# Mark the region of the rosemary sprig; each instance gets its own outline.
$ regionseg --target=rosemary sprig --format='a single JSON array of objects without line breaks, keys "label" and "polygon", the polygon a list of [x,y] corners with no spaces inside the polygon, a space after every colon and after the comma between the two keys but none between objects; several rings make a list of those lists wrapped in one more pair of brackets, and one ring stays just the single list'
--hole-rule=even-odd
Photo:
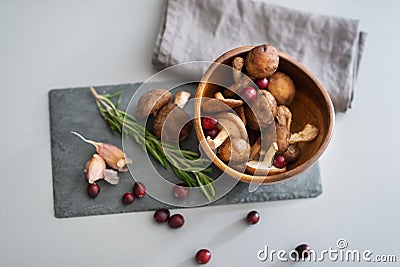
[{"label": "rosemary sprig", "polygon": [[113,131],[119,134],[124,133],[134,138],[135,142],[139,144],[144,151],[149,151],[152,156],[166,169],[169,164],[177,177],[184,181],[188,186],[193,187],[198,186],[210,202],[215,198],[215,190],[211,183],[214,180],[206,174],[211,172],[211,168],[205,168],[210,161],[200,158],[198,153],[185,149],[181,149],[177,146],[163,142],[155,136],[146,128],[139,124],[134,117],[119,109],[111,100],[112,97],[120,96],[120,93],[112,94],[105,94],[101,95],[97,93],[93,87],[90,87],[90,91],[95,97],[97,106],[102,117]]}]

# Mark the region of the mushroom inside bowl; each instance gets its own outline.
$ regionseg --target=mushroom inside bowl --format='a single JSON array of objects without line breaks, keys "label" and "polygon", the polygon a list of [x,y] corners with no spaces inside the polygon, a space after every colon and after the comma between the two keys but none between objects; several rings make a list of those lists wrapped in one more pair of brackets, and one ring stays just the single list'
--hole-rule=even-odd
[{"label": "mushroom inside bowl", "polygon": [[[334,112],[332,103],[325,89],[315,76],[302,64],[285,53],[278,50],[279,58],[279,63],[277,71],[287,74],[293,81],[296,89],[296,93],[294,99],[287,106],[290,110],[292,115],[291,122],[289,126],[292,133],[301,133],[308,124],[314,126],[319,129],[319,133],[312,141],[297,143],[296,146],[290,146],[301,151],[296,160],[288,164],[284,172],[264,174],[251,174],[233,168],[216,155],[214,151],[210,146],[204,133],[201,123],[201,117],[205,115],[202,106],[204,102],[214,97],[216,93],[226,90],[212,82],[218,74],[221,64],[231,66],[236,57],[246,58],[246,56],[255,46],[244,46],[229,51],[225,53],[218,58],[214,62],[219,64],[212,64],[204,74],[196,92],[194,110],[195,119],[194,123],[196,134],[205,153],[219,169],[236,179],[246,182],[254,182],[267,184],[279,182],[295,176],[305,171],[315,163],[326,149],[331,138],[334,121]],[[231,83],[235,83],[233,76]]]}]

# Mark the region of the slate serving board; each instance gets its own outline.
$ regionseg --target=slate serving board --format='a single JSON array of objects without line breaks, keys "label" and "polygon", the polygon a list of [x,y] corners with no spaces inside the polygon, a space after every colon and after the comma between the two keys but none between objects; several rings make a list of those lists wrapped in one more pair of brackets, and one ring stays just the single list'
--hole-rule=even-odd
[{"label": "slate serving board", "polygon": [[[60,218],[96,215],[155,210],[159,208],[173,208],[173,206],[160,202],[147,194],[143,199],[135,200],[133,204],[125,206],[122,202],[122,195],[126,192],[131,191],[134,181],[129,172],[120,174],[120,183],[115,186],[108,184],[104,181],[98,181],[102,192],[93,200],[87,194],[87,182],[83,171],[86,163],[95,151],[94,147],[83,142],[69,132],[75,130],[90,139],[106,143],[110,143],[121,147],[121,137],[113,133],[103,120],[98,111],[93,97],[86,86],[82,88],[56,89],[49,91],[49,98],[53,186],[55,217]],[[250,194],[248,184],[240,182],[226,195],[218,200],[207,205],[224,205],[242,203],[317,197],[322,193],[319,164],[317,163],[302,174],[287,181],[277,184],[262,186]],[[120,108],[125,109],[135,91],[141,83],[96,87],[97,93],[113,93],[119,91],[123,91],[121,98]],[[195,91],[196,85],[186,86],[184,90]],[[160,88],[160,84],[154,87]]]}]

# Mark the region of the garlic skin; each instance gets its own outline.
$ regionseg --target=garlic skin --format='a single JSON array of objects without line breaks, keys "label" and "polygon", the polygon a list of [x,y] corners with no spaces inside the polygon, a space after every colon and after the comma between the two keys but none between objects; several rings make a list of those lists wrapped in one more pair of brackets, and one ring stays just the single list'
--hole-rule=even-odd
[{"label": "garlic skin", "polygon": [[110,169],[105,169],[104,172],[104,180],[105,180],[109,183],[114,185],[118,184],[119,181],[118,172],[114,170]]},{"label": "garlic skin", "polygon": [[85,171],[88,182],[92,184],[93,183],[98,180],[104,178],[104,172],[106,168],[106,164],[105,162],[98,154],[94,154],[90,160],[86,163]]}]

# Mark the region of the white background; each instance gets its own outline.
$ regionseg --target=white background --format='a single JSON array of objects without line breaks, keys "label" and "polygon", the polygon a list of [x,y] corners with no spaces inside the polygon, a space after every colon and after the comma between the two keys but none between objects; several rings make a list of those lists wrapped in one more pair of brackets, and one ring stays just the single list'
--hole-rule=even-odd
[{"label": "white background", "polygon": [[[399,199],[400,188],[399,161],[400,138],[399,113],[400,1],[330,0],[296,0],[272,1],[286,6],[325,14],[361,19],[361,28],[369,34],[361,66],[352,109],[345,114],[338,114],[332,142],[320,161],[324,193],[315,199],[262,203],[182,210],[187,222],[183,228],[175,230],[153,224],[151,212],[62,219],[54,218],[53,204],[48,102],[47,92],[52,88],[141,82],[154,73],[151,63],[152,51],[159,25],[163,1],[156,0],[136,1],[131,0],[97,1],[10,1],[1,0],[0,5],[0,115],[1,127],[0,150],[1,177],[0,190],[0,266],[194,266],[193,256],[199,248],[208,247],[214,255],[208,266],[293,266],[293,263],[261,262],[257,260],[257,251],[267,245],[272,249],[290,250],[302,242],[308,242],[316,251],[336,247],[337,238],[346,238],[350,249],[371,250],[376,254],[395,254],[400,262]],[[250,227],[243,224],[243,217],[252,209],[258,210],[262,217],[260,224]],[[341,266],[346,264],[326,261],[315,266],[327,265]],[[380,264],[380,266],[396,266],[396,264]]]}]

